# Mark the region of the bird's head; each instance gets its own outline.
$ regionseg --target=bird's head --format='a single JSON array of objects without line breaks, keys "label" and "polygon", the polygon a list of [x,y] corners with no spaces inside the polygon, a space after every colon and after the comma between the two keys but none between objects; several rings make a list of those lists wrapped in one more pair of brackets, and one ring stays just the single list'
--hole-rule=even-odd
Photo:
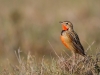
[{"label": "bird's head", "polygon": [[58,23],[61,23],[62,27],[62,30],[68,31],[72,31],[73,29],[73,24],[69,21],[65,21],[61,22]]}]

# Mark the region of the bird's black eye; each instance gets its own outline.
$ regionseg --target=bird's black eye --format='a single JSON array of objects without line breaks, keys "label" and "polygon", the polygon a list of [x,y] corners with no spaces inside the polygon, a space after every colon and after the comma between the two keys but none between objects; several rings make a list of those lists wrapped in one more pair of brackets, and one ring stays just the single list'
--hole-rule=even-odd
[{"label": "bird's black eye", "polygon": [[66,24],[68,25],[68,21]]}]

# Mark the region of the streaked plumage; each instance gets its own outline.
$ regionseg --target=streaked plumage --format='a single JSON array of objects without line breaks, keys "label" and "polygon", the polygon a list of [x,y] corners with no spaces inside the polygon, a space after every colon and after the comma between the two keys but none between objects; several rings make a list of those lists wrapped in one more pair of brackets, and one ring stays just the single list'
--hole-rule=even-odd
[{"label": "streaked plumage", "polygon": [[61,36],[61,40],[62,42],[67,48],[68,49],[72,51],[72,53],[76,54],[77,53],[83,56],[85,56],[84,49],[80,42],[80,40],[77,34],[73,29],[73,24],[69,21],[63,21],[65,22],[61,22],[63,28],[62,29]]}]

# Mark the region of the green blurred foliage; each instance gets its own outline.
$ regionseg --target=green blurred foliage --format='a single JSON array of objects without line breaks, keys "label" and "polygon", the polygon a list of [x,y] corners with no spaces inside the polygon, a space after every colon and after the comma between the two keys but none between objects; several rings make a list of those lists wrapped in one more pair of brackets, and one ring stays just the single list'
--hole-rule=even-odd
[{"label": "green blurred foliage", "polygon": [[61,24],[60,26],[59,21],[61,21],[68,20],[72,22],[74,26],[74,30],[76,31],[80,38],[81,42],[86,50],[89,45],[91,45],[92,42],[95,41],[94,45],[91,48],[92,51],[88,52],[88,53],[92,54],[96,52],[96,48],[99,48],[100,39],[99,41],[100,33],[100,27],[99,23],[100,19],[100,1],[98,0],[75,0],[0,0],[0,59],[10,58],[14,61],[15,56],[14,51],[19,49],[17,48],[21,47],[19,48],[25,53],[27,53],[29,51],[33,54],[41,57],[44,55],[46,55],[48,57],[52,55],[52,56],[56,56],[55,55],[52,48],[50,46],[48,42],[49,40],[50,42],[58,54],[60,54],[64,52],[63,49],[64,49],[69,53],[70,53],[63,45],[60,40]]}]

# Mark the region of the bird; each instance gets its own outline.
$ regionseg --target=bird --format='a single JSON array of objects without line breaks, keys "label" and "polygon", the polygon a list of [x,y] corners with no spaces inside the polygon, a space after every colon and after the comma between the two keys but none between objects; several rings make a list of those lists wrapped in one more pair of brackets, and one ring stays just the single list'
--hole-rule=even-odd
[{"label": "bird", "polygon": [[74,30],[73,28],[73,24],[69,21],[65,21],[61,22],[60,20],[60,23],[62,26],[61,36],[60,37],[62,42],[66,47],[67,49],[71,51],[74,57],[75,58],[76,58],[76,54],[78,54],[84,57],[85,57],[86,53],[85,55],[84,49],[77,34]]}]

